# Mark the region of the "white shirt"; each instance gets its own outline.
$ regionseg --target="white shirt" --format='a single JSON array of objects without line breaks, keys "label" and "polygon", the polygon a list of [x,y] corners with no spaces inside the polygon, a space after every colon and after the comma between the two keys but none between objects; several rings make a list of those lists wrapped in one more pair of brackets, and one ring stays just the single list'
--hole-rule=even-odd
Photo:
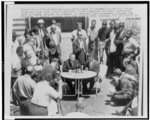
[{"label": "white shirt", "polygon": [[53,88],[51,87],[47,81],[40,81],[42,82],[37,83],[35,87],[33,97],[31,101],[33,103],[37,105],[46,107],[51,104],[52,97],[53,98],[58,98],[59,97],[59,93]]},{"label": "white shirt", "polygon": [[42,28],[39,28],[38,30],[41,37],[44,37],[44,33]]},{"label": "white shirt", "polygon": [[55,89],[51,87],[47,81],[42,81],[38,83],[37,84],[35,87],[33,96],[31,100],[31,103],[41,106],[47,107],[48,109],[48,115],[51,116],[56,115],[57,111],[58,113],[57,104],[52,98],[56,98],[55,99],[59,97],[60,96],[58,92],[54,90]]},{"label": "white shirt", "polygon": [[140,46],[135,39],[131,38],[127,39],[129,40],[125,40],[124,47],[123,51],[126,52],[132,51],[130,52],[134,51],[133,52],[139,47],[140,47]]},{"label": "white shirt", "polygon": [[59,36],[55,33],[53,33],[52,36],[56,46],[58,46],[59,42]]},{"label": "white shirt", "polygon": [[16,51],[18,46],[19,48],[19,45],[18,40],[15,40],[15,42],[12,42],[12,56],[13,56],[17,54]]},{"label": "white shirt", "polygon": [[87,31],[88,38],[89,36],[91,40],[95,40],[97,38],[98,34],[98,29],[96,27],[93,29],[92,30],[90,26]]},{"label": "white shirt", "polygon": [[82,39],[80,40],[79,38],[78,40],[80,44],[80,48],[84,48],[84,44]]},{"label": "white shirt", "polygon": [[34,90],[34,88],[36,84],[36,83],[32,78],[31,80],[31,76],[26,74],[23,76],[18,77],[18,78],[14,84],[13,87],[13,89],[15,93],[15,96],[16,94],[18,98],[21,97],[28,98],[32,98]]},{"label": "white shirt", "polygon": [[112,30],[110,34],[110,53],[112,53],[116,52],[116,45],[114,43],[115,38],[116,34],[115,35],[114,30]]}]

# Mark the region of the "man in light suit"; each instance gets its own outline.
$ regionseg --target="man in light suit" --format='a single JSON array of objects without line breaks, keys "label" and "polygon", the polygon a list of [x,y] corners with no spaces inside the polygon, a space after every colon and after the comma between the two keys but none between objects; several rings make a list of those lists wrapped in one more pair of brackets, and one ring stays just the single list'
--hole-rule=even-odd
[{"label": "man in light suit", "polygon": [[[88,56],[88,60],[85,65],[84,68],[86,70],[93,71],[97,73],[97,76],[95,78],[91,78],[87,80],[84,80],[83,83],[83,94],[85,94],[89,93],[92,88],[93,88],[95,81],[97,81],[99,78],[100,66],[99,62],[94,59],[90,53]],[[90,86],[88,90],[87,86],[87,83],[90,82]]]},{"label": "man in light suit", "polygon": [[86,63],[86,57],[88,52],[87,51],[87,46],[86,41],[82,33],[83,32],[79,32],[77,33],[78,37],[77,39],[73,41],[72,46],[73,44],[73,52],[76,56],[76,58],[80,63],[81,65],[85,65]]}]

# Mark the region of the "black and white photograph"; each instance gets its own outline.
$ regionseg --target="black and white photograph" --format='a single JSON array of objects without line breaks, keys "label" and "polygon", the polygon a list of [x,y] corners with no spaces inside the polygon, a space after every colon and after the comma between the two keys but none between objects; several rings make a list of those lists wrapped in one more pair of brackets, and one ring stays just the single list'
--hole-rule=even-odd
[{"label": "black and white photograph", "polygon": [[51,2],[47,3],[23,3],[19,2],[5,2],[4,9],[4,48],[5,63],[4,72],[4,114],[5,119],[16,118],[90,118],[147,118],[148,114],[148,94],[149,90],[148,83],[148,51],[148,7],[148,3],[113,3],[105,2],[105,4],[100,2],[86,3],[70,3],[55,3]]}]

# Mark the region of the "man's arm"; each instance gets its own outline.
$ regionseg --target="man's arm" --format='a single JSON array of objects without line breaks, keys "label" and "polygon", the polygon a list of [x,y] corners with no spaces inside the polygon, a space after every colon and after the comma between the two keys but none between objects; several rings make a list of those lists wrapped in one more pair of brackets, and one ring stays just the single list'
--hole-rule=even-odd
[{"label": "man's arm", "polygon": [[122,87],[120,91],[117,91],[113,94],[117,95],[120,94],[124,94],[128,89],[128,80],[127,79],[129,78],[122,78],[121,83],[122,86],[120,87]]}]

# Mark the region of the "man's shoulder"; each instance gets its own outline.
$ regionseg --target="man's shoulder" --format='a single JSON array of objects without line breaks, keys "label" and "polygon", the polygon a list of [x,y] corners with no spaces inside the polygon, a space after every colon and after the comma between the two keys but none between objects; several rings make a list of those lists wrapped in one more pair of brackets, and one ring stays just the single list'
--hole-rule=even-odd
[{"label": "man's shoulder", "polygon": [[65,61],[64,60],[64,64],[68,64],[69,63],[69,59]]}]

